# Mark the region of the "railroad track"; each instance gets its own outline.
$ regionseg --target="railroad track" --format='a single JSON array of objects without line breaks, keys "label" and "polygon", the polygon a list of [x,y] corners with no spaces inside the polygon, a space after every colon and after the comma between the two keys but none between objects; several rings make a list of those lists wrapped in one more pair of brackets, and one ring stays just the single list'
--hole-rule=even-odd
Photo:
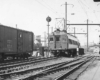
[{"label": "railroad track", "polygon": [[0,65],[0,77],[4,75],[8,75],[18,72],[28,69],[34,67],[34,65],[38,65],[40,62],[42,65],[43,62],[47,62],[51,60],[56,60],[60,58],[52,57],[48,57],[50,58],[39,58],[34,60],[34,59],[26,61],[21,61],[17,63],[4,64]]},{"label": "railroad track", "polygon": [[[80,72],[79,70],[79,73],[77,75],[81,74],[83,70],[84,71],[87,67],[87,66],[91,64],[93,60],[94,62],[95,59],[92,55],[91,57],[87,57],[76,60],[74,60],[68,63],[69,62],[65,63],[62,63],[62,64],[55,67],[52,67],[48,69],[38,73],[38,74],[32,76],[25,79],[21,79],[24,80],[74,80],[76,79],[72,79],[67,76],[69,76],[75,71],[79,69],[81,67],[82,67],[82,71]],[[78,76],[74,77],[74,78],[78,78],[76,77]]]},{"label": "railroad track", "polygon": [[8,67],[8,68],[20,65],[22,65],[34,63],[34,64],[40,62],[48,60],[57,59],[59,58],[54,57],[51,57],[47,58],[34,58],[36,59],[32,58],[28,60],[24,60],[13,62],[8,63],[4,63],[0,64],[0,71],[2,69],[3,70]]},{"label": "railroad track", "polygon": [[46,58],[42,57],[29,57],[31,58],[24,60],[26,59],[22,60],[9,61],[2,63],[4,62],[0,63],[0,67],[6,66],[19,64],[24,63],[31,61],[38,61],[44,59],[51,59],[55,58],[56,60],[56,57],[50,57]]},{"label": "railroad track", "polygon": [[[61,75],[55,78],[54,80],[76,80],[79,76],[79,74],[80,76],[82,72],[83,73],[87,68],[91,63],[92,65],[92,62],[97,58],[91,58],[87,60],[82,62],[82,63],[79,64],[75,66],[70,68],[68,71]],[[92,59],[93,59],[93,60],[92,61]]]},{"label": "railroad track", "polygon": [[[1,78],[2,78],[6,80],[7,78],[11,78],[9,79],[13,78],[13,80],[14,80],[16,76],[17,80],[18,80],[19,77],[19,80],[22,79],[28,80],[26,79],[24,79],[33,75],[33,76],[40,75],[38,74],[45,72],[43,71],[54,69],[58,67],[63,66],[63,65],[71,63],[78,60],[82,58],[83,58],[85,57],[78,58],[71,61],[63,62],[54,64],[50,65],[52,64],[41,66],[36,66],[32,64],[30,65],[20,67],[22,66],[17,67],[19,68],[13,68],[15,69],[11,68],[6,70],[5,71],[4,73],[0,73]],[[29,78],[29,80],[30,80],[30,79]]]}]

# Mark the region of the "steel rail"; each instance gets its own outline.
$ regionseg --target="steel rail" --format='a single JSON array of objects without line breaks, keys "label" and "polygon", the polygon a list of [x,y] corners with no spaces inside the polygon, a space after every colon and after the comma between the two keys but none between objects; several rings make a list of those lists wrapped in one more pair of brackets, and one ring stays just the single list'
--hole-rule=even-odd
[{"label": "steel rail", "polygon": [[[28,68],[28,69],[23,69],[22,71],[20,67],[19,70],[16,70],[17,71],[9,72],[8,74],[2,74],[1,76],[3,77],[7,77],[14,74],[20,75],[19,74],[21,75],[22,74],[33,72],[35,71],[35,72],[38,71],[35,75],[36,75],[46,70],[51,69],[51,68],[55,68],[56,67],[57,68],[57,67],[68,63],[71,63],[71,61],[65,62],[64,63],[57,63],[58,64],[48,65],[49,66],[37,67],[37,68],[31,67],[30,69]],[[81,59],[81,58],[75,60],[77,60]],[[75,61],[74,59],[72,62]],[[82,57],[83,58],[83,57]],[[40,71],[40,72],[39,72]],[[39,73],[38,72],[39,72]]]},{"label": "steel rail", "polygon": [[0,75],[9,74],[15,71],[21,70],[22,68],[22,70],[26,68],[29,68],[31,64],[32,67],[33,66],[37,64],[39,64],[39,62],[43,62],[46,61],[51,60],[55,59],[54,60],[59,58],[48,58],[50,59],[46,58],[45,59],[41,59],[34,61],[27,62],[23,63],[10,65],[6,66],[0,67]]},{"label": "steel rail", "polygon": [[39,58],[33,58],[26,60],[22,60],[11,62],[6,63],[2,63],[0,64],[0,68],[3,67],[11,66],[21,64],[27,63],[28,61],[28,64],[30,60],[30,62],[33,61],[38,61],[42,59],[52,59],[57,57],[53,57],[43,58],[37,57]]},{"label": "steel rail", "polygon": [[[84,66],[86,63],[89,63],[90,60],[94,61],[95,59],[92,58],[88,60],[84,61],[82,63],[74,67],[75,68],[69,69],[69,71],[68,72],[57,77],[57,78],[55,78],[54,80],[64,80],[64,79],[69,79],[69,80],[76,80],[78,77],[82,72],[79,71],[78,75],[76,76],[76,74],[74,76],[76,76],[76,78],[74,77],[74,79],[71,78],[71,77],[69,78],[69,76],[71,76],[74,72],[81,68],[81,67]],[[85,72],[85,69],[89,66],[86,66],[84,70]],[[89,64],[90,65],[91,63]],[[93,59],[93,60],[92,60]]]},{"label": "steel rail", "polygon": [[[65,67],[68,68],[70,67],[68,66],[75,65],[75,63],[72,62],[76,62],[76,64],[77,64],[81,63],[79,62],[81,61],[77,62],[79,59],[78,60],[74,60],[68,63],[66,63],[63,65],[59,66],[48,69],[38,73],[39,74],[36,74],[22,80],[34,79],[33,80],[38,77],[40,76],[40,77],[45,75],[53,73],[54,71],[57,72],[57,70],[65,68]],[[83,61],[82,59],[81,62]],[[87,59],[86,57],[85,59]],[[63,68],[61,67],[63,66]],[[89,57],[88,56],[88,58],[89,58]],[[81,59],[81,58],[80,57],[80,59]],[[59,69],[59,67],[60,67],[60,68]]]}]

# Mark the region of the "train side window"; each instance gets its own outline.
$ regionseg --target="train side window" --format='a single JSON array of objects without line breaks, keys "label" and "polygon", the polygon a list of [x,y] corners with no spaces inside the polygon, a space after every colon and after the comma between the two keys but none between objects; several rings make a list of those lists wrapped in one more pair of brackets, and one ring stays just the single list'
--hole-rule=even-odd
[{"label": "train side window", "polygon": [[80,44],[81,43],[77,42],[78,46],[80,46]]},{"label": "train side window", "polygon": [[72,44],[73,43],[71,39],[69,39],[69,43]]},{"label": "train side window", "polygon": [[72,44],[73,43],[75,45],[77,45],[77,42],[73,40]]},{"label": "train side window", "polygon": [[75,46],[76,45],[76,41],[74,41]]},{"label": "train side window", "polygon": [[76,40],[76,45],[78,45],[78,42]]},{"label": "train side window", "polygon": [[69,38],[69,42],[71,45],[71,40]]},{"label": "train side window", "polygon": [[72,44],[75,44],[74,40],[73,42],[72,40]]},{"label": "train side window", "polygon": [[53,41],[53,37],[52,38],[51,36],[50,41]]},{"label": "train side window", "polygon": [[77,41],[75,41],[76,46],[77,45]]}]

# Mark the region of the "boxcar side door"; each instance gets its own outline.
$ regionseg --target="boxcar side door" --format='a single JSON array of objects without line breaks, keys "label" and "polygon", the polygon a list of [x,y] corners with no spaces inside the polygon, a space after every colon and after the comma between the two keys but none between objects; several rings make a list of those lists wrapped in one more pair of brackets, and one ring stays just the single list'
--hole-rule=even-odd
[{"label": "boxcar side door", "polygon": [[18,30],[17,37],[17,43],[18,53],[22,53],[23,51],[23,32],[20,30]]}]

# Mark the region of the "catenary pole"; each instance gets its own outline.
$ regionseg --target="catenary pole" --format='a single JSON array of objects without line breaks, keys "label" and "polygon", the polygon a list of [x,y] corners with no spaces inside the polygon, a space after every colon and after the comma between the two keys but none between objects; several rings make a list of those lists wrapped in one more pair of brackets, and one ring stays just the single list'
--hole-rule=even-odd
[{"label": "catenary pole", "polygon": [[65,28],[64,28],[66,31],[67,33],[67,2],[65,2]]},{"label": "catenary pole", "polygon": [[88,18],[87,21],[87,52],[88,50],[88,44],[89,46],[88,41],[89,41],[88,34]]}]

